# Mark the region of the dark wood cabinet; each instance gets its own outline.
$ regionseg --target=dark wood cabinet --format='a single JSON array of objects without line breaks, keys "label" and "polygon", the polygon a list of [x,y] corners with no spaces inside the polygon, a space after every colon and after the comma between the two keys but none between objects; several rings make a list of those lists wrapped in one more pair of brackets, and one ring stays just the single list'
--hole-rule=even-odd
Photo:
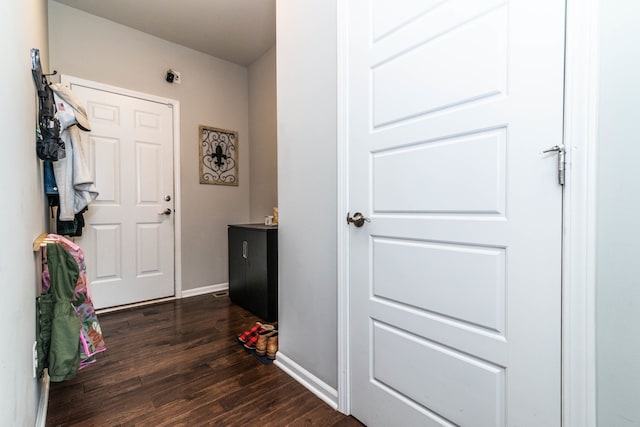
[{"label": "dark wood cabinet", "polygon": [[269,322],[277,321],[277,291],[278,277],[277,268],[278,264],[277,251],[277,226],[266,226],[259,224],[228,225],[229,275],[229,294],[232,301],[246,309],[262,319]]}]

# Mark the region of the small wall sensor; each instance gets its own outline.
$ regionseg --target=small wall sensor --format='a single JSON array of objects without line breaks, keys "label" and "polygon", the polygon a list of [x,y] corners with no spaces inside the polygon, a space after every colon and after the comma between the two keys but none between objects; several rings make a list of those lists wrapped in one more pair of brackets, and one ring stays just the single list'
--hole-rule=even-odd
[{"label": "small wall sensor", "polygon": [[180,84],[181,81],[180,76],[180,72],[175,71],[171,69],[169,69],[166,74],[165,80],[169,83],[173,83]]},{"label": "small wall sensor", "polygon": [[169,83],[173,83],[175,79],[175,72],[174,74],[173,70],[169,69],[166,74],[166,76],[165,80]]}]

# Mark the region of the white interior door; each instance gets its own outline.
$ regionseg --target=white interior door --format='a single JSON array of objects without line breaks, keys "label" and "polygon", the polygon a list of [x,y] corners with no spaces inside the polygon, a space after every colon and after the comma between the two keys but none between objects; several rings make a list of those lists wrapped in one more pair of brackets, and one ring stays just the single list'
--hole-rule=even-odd
[{"label": "white interior door", "polygon": [[540,153],[563,140],[564,1],[552,0],[350,0],[347,7],[348,81],[349,207],[371,219],[360,228],[350,225],[351,350],[351,413],[370,426],[556,426],[561,424],[561,213],[562,189],[557,180],[556,157]]},{"label": "white interior door", "polygon": [[91,165],[99,195],[85,216],[86,227],[78,243],[84,248],[93,301],[97,308],[101,308],[127,304],[174,295],[173,153],[173,119],[171,106],[164,104],[72,83],[70,88],[86,106],[92,132],[82,135],[90,141]]}]

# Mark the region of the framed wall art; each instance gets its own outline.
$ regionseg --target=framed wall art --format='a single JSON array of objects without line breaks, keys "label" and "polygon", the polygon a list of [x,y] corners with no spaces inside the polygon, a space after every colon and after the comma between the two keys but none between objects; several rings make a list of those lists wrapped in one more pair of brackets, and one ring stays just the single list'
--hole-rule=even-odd
[{"label": "framed wall art", "polygon": [[219,128],[200,125],[199,130],[200,138],[199,161],[200,183],[205,184],[232,185],[238,187],[238,132]]}]

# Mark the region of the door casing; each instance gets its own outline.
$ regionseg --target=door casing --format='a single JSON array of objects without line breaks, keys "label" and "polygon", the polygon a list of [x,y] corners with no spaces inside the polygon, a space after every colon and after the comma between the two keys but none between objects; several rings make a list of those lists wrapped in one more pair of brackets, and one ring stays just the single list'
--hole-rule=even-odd
[{"label": "door casing", "polygon": [[171,106],[173,110],[173,164],[174,172],[173,177],[174,195],[174,243],[175,247],[174,252],[174,288],[175,296],[166,299],[182,298],[181,243],[181,211],[180,158],[180,102],[176,100],[161,97],[141,92],[131,90],[93,81],[83,79],[67,75],[61,75],[61,83],[69,85],[74,84],[117,94],[141,99],[153,102],[166,104]]},{"label": "door casing", "polygon": [[[597,72],[598,0],[566,0],[564,142],[567,149],[567,175],[563,200],[563,245],[562,278],[563,288],[562,317],[562,422],[564,426],[581,426],[592,427],[596,425],[595,406],[595,274],[594,270],[595,240],[595,188],[597,121]],[[337,199],[337,231],[338,331],[338,411],[350,415],[350,336],[349,232],[344,219],[349,207],[349,180],[347,134],[347,36],[346,2],[338,2],[337,27],[337,165],[338,172]]]}]

